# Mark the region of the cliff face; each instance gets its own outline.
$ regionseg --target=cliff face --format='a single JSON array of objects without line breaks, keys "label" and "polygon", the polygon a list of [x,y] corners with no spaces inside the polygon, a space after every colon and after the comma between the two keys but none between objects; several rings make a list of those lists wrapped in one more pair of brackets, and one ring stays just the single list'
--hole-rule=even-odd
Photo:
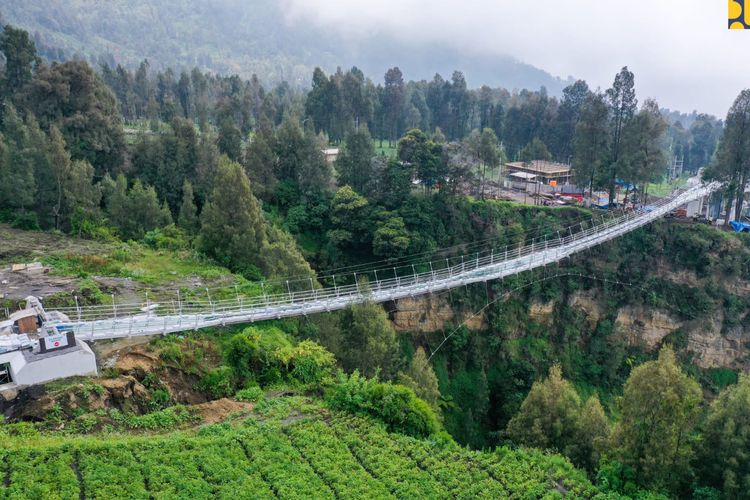
[{"label": "cliff face", "polygon": [[431,295],[402,299],[396,302],[391,314],[391,319],[397,331],[421,333],[433,333],[442,331],[448,323],[456,325],[465,322],[466,327],[474,332],[487,329],[486,317],[482,314],[473,316],[471,312],[456,312],[451,306],[446,295]]},{"label": "cliff face", "polygon": [[[750,315],[745,312],[728,311],[724,304],[719,304],[704,317],[696,319],[684,319],[674,312],[661,307],[653,307],[640,304],[625,304],[613,310],[609,308],[602,289],[593,289],[573,292],[564,299],[564,304],[582,315],[586,325],[581,332],[582,337],[589,331],[595,330],[601,321],[613,320],[615,333],[625,339],[629,345],[640,347],[648,351],[658,350],[665,342],[691,354],[694,363],[703,368],[727,368],[750,371]],[[456,310],[463,308],[451,306],[448,294],[403,299],[395,303],[391,316],[395,328],[400,331],[430,334],[443,331],[447,324],[455,325],[465,322],[465,326],[471,331],[488,331],[488,319],[485,313],[473,316],[471,311]],[[659,271],[664,279],[673,283],[695,289],[712,286],[722,288],[727,295],[746,301],[750,299],[750,282],[739,279],[725,279],[720,282],[709,282],[688,271],[672,271],[663,266]],[[552,328],[557,320],[554,310],[561,305],[553,300],[544,301],[531,297],[526,304],[528,320],[547,328]],[[730,322],[726,319],[729,314],[735,315]]]},{"label": "cliff face", "polygon": [[[750,369],[750,318],[745,317],[740,326],[726,327],[724,309],[717,309],[710,318],[699,320],[681,320],[667,310],[628,305],[617,310],[614,329],[625,337],[630,345],[639,346],[651,351],[659,349],[671,334],[680,334],[685,341],[683,348],[692,354],[693,362],[703,368],[728,368],[746,370]],[[603,306],[592,298],[575,295],[570,302],[571,306],[580,310],[595,324],[603,314]]]}]

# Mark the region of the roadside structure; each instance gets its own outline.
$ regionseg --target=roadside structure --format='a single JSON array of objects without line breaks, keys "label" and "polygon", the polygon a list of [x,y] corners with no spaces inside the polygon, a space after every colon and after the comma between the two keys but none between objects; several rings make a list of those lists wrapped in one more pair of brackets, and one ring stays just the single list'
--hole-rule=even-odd
[{"label": "roadside structure", "polygon": [[[527,162],[511,162],[504,164],[510,178],[519,177],[529,179],[528,175],[533,176],[533,181],[538,181],[546,185],[561,186],[570,183],[571,177],[571,166],[567,164],[554,162],[543,160],[535,160]],[[521,176],[513,174],[526,174]]]}]

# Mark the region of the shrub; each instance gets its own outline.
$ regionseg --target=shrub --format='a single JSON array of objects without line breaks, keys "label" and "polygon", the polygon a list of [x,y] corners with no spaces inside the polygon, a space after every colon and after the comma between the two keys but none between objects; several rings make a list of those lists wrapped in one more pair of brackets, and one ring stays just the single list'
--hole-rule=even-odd
[{"label": "shrub", "polygon": [[130,429],[143,429],[147,430],[168,429],[175,427],[182,424],[199,420],[199,418],[190,412],[188,408],[180,405],[176,405],[163,410],[143,415],[135,415],[127,413],[123,413],[116,409],[110,410],[109,415],[112,420],[120,427]]},{"label": "shrub", "polygon": [[184,354],[179,345],[172,345],[168,345],[165,349],[160,352],[159,356],[163,361],[168,362],[173,362],[180,365],[184,358]]},{"label": "shrub", "polygon": [[231,367],[221,366],[206,374],[201,380],[198,385],[199,389],[208,393],[215,399],[231,396],[234,391],[233,375]]},{"label": "shrub", "polygon": [[163,228],[157,228],[147,232],[144,236],[144,242],[152,248],[157,249],[182,250],[190,247],[188,234],[182,229],[173,224],[171,224]]},{"label": "shrub", "polygon": [[242,381],[249,381],[254,380],[264,384],[272,383],[280,380],[278,361],[275,353],[280,349],[293,347],[291,343],[283,332],[277,328],[269,328],[262,330],[255,327],[249,327],[232,337],[228,344],[225,358],[228,364],[234,371],[238,379]]},{"label": "shrub", "polygon": [[248,402],[258,402],[265,399],[265,394],[261,388],[257,386],[253,386],[239,391],[235,394],[235,399],[239,401]]},{"label": "shrub", "polygon": [[294,346],[284,332],[275,327],[261,329],[254,327],[249,327],[232,337],[228,343],[225,355],[226,362],[233,370],[239,382],[256,382],[264,386],[285,380],[294,383],[323,385],[331,380],[335,361],[334,355],[315,342],[303,341]]},{"label": "shrub", "polygon": [[356,371],[349,377],[340,372],[336,383],[328,395],[328,403],[331,408],[361,415],[368,415],[379,419],[385,423],[389,430],[413,436],[423,437],[431,435],[439,431],[439,426],[437,418],[434,412],[426,402],[418,398],[412,389],[396,384],[380,382],[375,378],[367,380]]},{"label": "shrub", "polygon": [[37,214],[34,212],[17,213],[11,223],[13,228],[25,230],[40,230]]},{"label": "shrub", "polygon": [[307,340],[301,342],[296,346],[292,348],[281,349],[277,353],[277,358],[284,366],[287,372],[292,379],[303,384],[321,384],[330,380],[335,364],[335,359],[333,355],[323,347],[312,341]]}]

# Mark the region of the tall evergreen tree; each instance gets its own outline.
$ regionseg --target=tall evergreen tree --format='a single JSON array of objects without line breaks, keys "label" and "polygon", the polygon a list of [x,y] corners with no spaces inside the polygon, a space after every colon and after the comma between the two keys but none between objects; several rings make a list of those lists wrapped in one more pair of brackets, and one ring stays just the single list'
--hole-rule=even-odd
[{"label": "tall evergreen tree", "polygon": [[260,199],[267,202],[272,200],[275,193],[278,181],[276,174],[276,158],[273,151],[274,139],[272,125],[264,116],[259,126],[256,130],[245,151],[243,163],[255,194]]},{"label": "tall evergreen tree", "polygon": [[[52,126],[50,131],[49,152],[51,171],[51,180],[49,183],[53,190],[50,209],[54,222],[54,229],[60,229],[61,220],[65,205],[66,197],[64,191],[64,186],[67,180],[71,166],[70,156],[65,147],[64,139],[61,133],[57,127]],[[101,201],[97,198],[96,202],[97,204]]]},{"label": "tall evergreen tree", "polygon": [[608,131],[609,111],[602,95],[596,93],[589,96],[582,107],[580,117],[575,129],[573,167],[573,174],[575,182],[580,186],[589,186],[589,198],[593,197],[593,190],[604,168],[609,157],[608,148],[609,135]]},{"label": "tall evergreen tree", "polygon": [[368,377],[373,377],[378,372],[387,379],[393,377],[398,351],[398,342],[396,333],[383,308],[378,304],[368,302],[354,305],[344,311],[341,315],[341,330],[344,336],[342,348],[339,359],[348,371],[358,370],[362,374]]},{"label": "tall evergreen tree", "polygon": [[549,161],[552,157],[545,143],[541,141],[538,137],[534,137],[521,151],[520,154],[521,160],[526,163],[538,160]]},{"label": "tall evergreen tree", "polygon": [[725,192],[727,200],[726,205],[727,216],[724,223],[729,222],[729,214],[734,204],[735,213],[738,218],[744,201],[744,191],[750,179],[750,89],[745,89],[739,94],[729,111],[726,118],[724,132],[718,147],[716,164],[706,172],[706,177],[718,179],[725,182],[727,187]]},{"label": "tall evergreen tree", "polygon": [[627,123],[631,120],[637,109],[637,101],[635,96],[634,79],[633,73],[629,71],[627,67],[623,67],[616,76],[612,87],[605,92],[610,109],[611,122],[610,127],[611,138],[610,143],[610,150],[611,156],[608,168],[608,178],[610,207],[615,203],[616,183],[622,169],[621,145],[623,131]]},{"label": "tall evergreen tree", "polygon": [[420,346],[417,349],[408,368],[398,376],[398,383],[412,388],[419,397],[427,402],[436,410],[441,396],[437,377],[432,367],[429,363],[425,350]]},{"label": "tall evergreen tree", "polygon": [[385,82],[384,88],[383,103],[384,112],[383,113],[388,139],[390,144],[398,138],[401,132],[401,120],[405,103],[405,86],[402,72],[397,66],[387,71],[384,78]]},{"label": "tall evergreen tree", "polygon": [[22,212],[33,207],[36,197],[36,184],[34,176],[35,170],[33,159],[35,149],[38,145],[32,144],[27,127],[13,106],[7,104],[2,127],[5,146],[4,158],[0,167],[0,206],[11,207]]},{"label": "tall evergreen tree", "polygon": [[72,158],[86,160],[94,166],[99,178],[107,172],[113,172],[121,167],[124,159],[125,143],[120,114],[115,96],[86,63],[82,61],[68,61],[61,64],[45,65],[40,66],[34,79],[24,88],[23,97],[24,107],[35,115],[44,131],[49,129],[52,124],[58,126],[64,137]]},{"label": "tall evergreen tree", "polygon": [[65,203],[65,213],[69,220],[71,228],[80,237],[82,233],[84,222],[99,218],[98,213],[102,195],[101,185],[94,183],[94,168],[88,162],[81,160],[73,161],[67,170],[63,183],[63,188]]},{"label": "tall evergreen tree", "polygon": [[563,89],[563,98],[557,114],[555,140],[553,146],[553,150],[556,156],[566,162],[573,155],[575,132],[582,110],[591,92],[586,82],[582,80],[579,80]]},{"label": "tall evergreen tree", "polygon": [[240,165],[223,155],[220,161],[214,187],[202,211],[199,247],[202,251],[224,265],[237,270],[246,270],[250,266],[261,267],[261,251],[267,240],[264,220],[259,203],[252,193],[249,180]]},{"label": "tall evergreen tree", "polygon": [[645,196],[649,182],[657,181],[665,173],[667,160],[664,153],[664,142],[667,125],[661,114],[656,102],[648,99],[644,104],[642,110],[632,118],[624,128],[622,141],[623,159],[623,177],[641,187],[641,191]]},{"label": "tall evergreen tree", "polygon": [[549,371],[548,378],[542,381],[535,382],[517,414],[508,423],[507,432],[509,437],[516,443],[543,449],[554,449],[569,456],[573,454],[578,444],[576,435],[578,418],[581,405],[581,401],[572,384],[563,378],[561,369],[559,365],[554,365]]},{"label": "tall evergreen tree", "polygon": [[182,193],[183,197],[179,212],[178,225],[190,233],[194,233],[198,230],[199,223],[192,185],[189,180],[186,179],[183,184]]},{"label": "tall evergreen tree", "polygon": [[230,160],[237,162],[241,160],[242,156],[242,132],[231,120],[225,119],[219,128],[218,141],[217,143],[220,153],[226,154]]},{"label": "tall evergreen tree", "polygon": [[372,139],[366,126],[362,126],[357,130],[351,130],[346,137],[345,145],[340,152],[336,162],[336,170],[338,174],[338,181],[340,185],[350,185],[356,192],[368,194],[368,187],[373,185],[372,159],[375,155]]},{"label": "tall evergreen tree", "polygon": [[6,25],[0,34],[0,50],[5,58],[5,67],[0,80],[0,97],[7,98],[12,98],[28,83],[32,80],[35,69],[40,63],[34,43],[29,37],[28,33],[24,30],[16,28],[10,25]]}]

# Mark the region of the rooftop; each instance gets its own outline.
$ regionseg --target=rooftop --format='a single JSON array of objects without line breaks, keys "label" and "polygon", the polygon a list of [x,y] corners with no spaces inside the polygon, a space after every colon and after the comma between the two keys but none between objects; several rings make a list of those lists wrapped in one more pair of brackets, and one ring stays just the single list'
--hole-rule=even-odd
[{"label": "rooftop", "polygon": [[568,175],[571,170],[571,165],[543,160],[534,160],[529,162],[510,162],[505,164],[507,168],[522,170],[542,175]]}]

